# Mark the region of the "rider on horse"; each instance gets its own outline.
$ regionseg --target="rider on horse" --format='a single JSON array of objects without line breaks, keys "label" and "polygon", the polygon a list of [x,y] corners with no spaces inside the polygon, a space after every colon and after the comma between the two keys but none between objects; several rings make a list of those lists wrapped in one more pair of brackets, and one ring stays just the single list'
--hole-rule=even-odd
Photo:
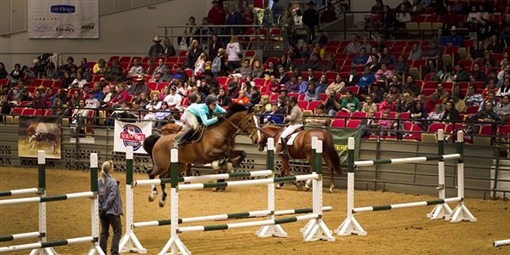
[{"label": "rider on horse", "polygon": [[287,154],[287,137],[303,126],[303,114],[301,109],[298,105],[298,101],[296,97],[289,97],[289,106],[291,107],[290,114],[286,116],[285,121],[288,123],[286,127],[283,131],[280,136],[280,140],[278,144],[277,152]]},{"label": "rider on horse", "polygon": [[217,104],[217,98],[213,95],[208,95],[205,100],[205,104],[191,104],[186,110],[181,118],[184,123],[186,127],[183,132],[179,134],[175,137],[174,144],[174,148],[177,148],[184,142],[197,130],[199,126],[199,121],[198,119],[199,117],[203,125],[208,126],[212,125],[218,122],[218,117],[213,117],[214,114],[223,114],[227,111]]}]

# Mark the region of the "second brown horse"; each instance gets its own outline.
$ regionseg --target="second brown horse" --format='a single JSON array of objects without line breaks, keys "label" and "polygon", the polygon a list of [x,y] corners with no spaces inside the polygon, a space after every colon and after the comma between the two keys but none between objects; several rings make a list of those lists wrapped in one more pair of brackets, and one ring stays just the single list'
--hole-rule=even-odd
[{"label": "second brown horse", "polygon": [[[331,174],[331,185],[329,191],[332,192],[335,187],[335,183],[334,179],[335,173],[342,174],[339,157],[335,149],[333,136],[329,131],[317,128],[315,129],[309,129],[299,132],[295,138],[292,145],[287,145],[288,154],[279,154],[282,161],[282,167],[281,176],[285,176],[289,174],[290,165],[289,162],[290,158],[297,159],[307,159],[307,160],[311,166],[313,163],[312,150],[312,137],[317,137],[317,139],[322,141],[323,147],[323,158]],[[268,138],[273,137],[275,142],[280,141],[279,137],[284,127],[271,125],[261,127],[260,138],[258,142],[259,150],[263,150],[267,143]]]}]

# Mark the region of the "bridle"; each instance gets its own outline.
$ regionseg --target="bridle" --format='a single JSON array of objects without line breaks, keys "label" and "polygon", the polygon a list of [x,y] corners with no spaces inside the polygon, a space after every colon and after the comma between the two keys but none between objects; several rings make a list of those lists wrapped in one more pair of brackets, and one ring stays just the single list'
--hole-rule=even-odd
[{"label": "bridle", "polygon": [[[261,130],[259,126],[258,125],[257,119],[255,115],[252,115],[248,114],[247,116],[243,117],[243,119],[239,122],[241,123],[248,120],[244,120],[251,117],[252,117],[256,127],[255,128],[249,127],[246,130],[249,132],[246,133],[250,136],[248,137],[253,140],[253,136],[256,134],[258,135],[258,139],[256,140],[260,139],[260,134]],[[236,135],[238,134],[242,134],[241,130],[242,130],[240,126],[227,118],[223,119],[237,130]],[[250,131],[247,130],[252,130]]]}]

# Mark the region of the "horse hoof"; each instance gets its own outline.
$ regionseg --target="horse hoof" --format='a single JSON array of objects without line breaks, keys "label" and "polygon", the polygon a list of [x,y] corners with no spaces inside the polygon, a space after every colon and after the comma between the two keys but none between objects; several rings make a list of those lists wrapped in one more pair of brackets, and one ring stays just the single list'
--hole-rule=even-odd
[{"label": "horse hoof", "polygon": [[330,187],[329,190],[330,193],[334,193],[334,187]]},{"label": "horse hoof", "polygon": [[309,191],[310,189],[310,187],[306,186],[305,185],[304,191]]},{"label": "horse hoof", "polygon": [[157,193],[150,193],[148,197],[148,200],[149,202],[153,202],[155,200]]},{"label": "horse hoof", "polygon": [[165,206],[165,201],[159,201],[159,207],[162,208]]}]

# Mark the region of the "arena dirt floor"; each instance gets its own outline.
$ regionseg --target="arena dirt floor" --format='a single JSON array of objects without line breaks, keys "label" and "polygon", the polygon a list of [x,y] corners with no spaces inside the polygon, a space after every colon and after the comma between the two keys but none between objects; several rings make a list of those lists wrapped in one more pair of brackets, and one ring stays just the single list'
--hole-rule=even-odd
[{"label": "arena dirt floor", "polygon": [[[314,242],[303,242],[299,230],[307,222],[299,222],[281,225],[288,234],[288,238],[257,238],[254,234],[258,227],[219,231],[186,233],[181,235],[181,239],[193,254],[393,254],[466,254],[487,255],[510,254],[510,245],[496,248],[491,245],[494,240],[510,239],[510,201],[467,199],[466,204],[478,221],[472,222],[451,223],[440,220],[429,220],[424,216],[433,208],[421,207],[377,212],[359,213],[356,217],[358,221],[367,232],[368,236],[338,236],[335,242],[318,241]],[[225,192],[216,193],[209,190],[188,191],[180,193],[180,216],[185,217],[262,210],[266,207],[266,186],[256,186],[228,188]],[[48,203],[48,239],[55,240],[90,235],[90,203],[84,199]],[[24,232],[37,231],[37,204],[0,206],[0,235]],[[87,191],[90,184],[88,172],[76,171],[47,169],[47,194],[57,194]],[[37,168],[24,169],[0,167],[0,190],[37,187]],[[429,200],[434,198],[429,196],[363,191],[356,191],[356,206],[363,206]],[[155,203],[146,202],[150,187],[140,187],[135,189],[135,222],[169,218],[169,203],[163,210]],[[346,192],[341,189],[332,194],[325,192],[323,197],[324,205],[330,205],[334,207],[333,211],[324,213],[324,220],[330,229],[336,229],[346,217]],[[295,187],[286,185],[283,190],[276,190],[276,210],[311,207],[311,192],[297,191]],[[148,250],[148,254],[158,254],[169,238],[169,226],[136,229],[135,232],[141,242]],[[78,244],[54,248],[61,254],[86,254],[91,244]],[[119,172],[114,175],[121,183],[121,190],[124,197],[125,174]],[[228,223],[225,220],[220,222],[206,222],[200,225]],[[18,251],[7,254],[28,254],[30,251]],[[135,174],[136,179],[146,179],[145,175]],[[3,242],[1,246],[16,244],[18,242]],[[26,242],[35,242],[38,240],[22,240]]]}]

